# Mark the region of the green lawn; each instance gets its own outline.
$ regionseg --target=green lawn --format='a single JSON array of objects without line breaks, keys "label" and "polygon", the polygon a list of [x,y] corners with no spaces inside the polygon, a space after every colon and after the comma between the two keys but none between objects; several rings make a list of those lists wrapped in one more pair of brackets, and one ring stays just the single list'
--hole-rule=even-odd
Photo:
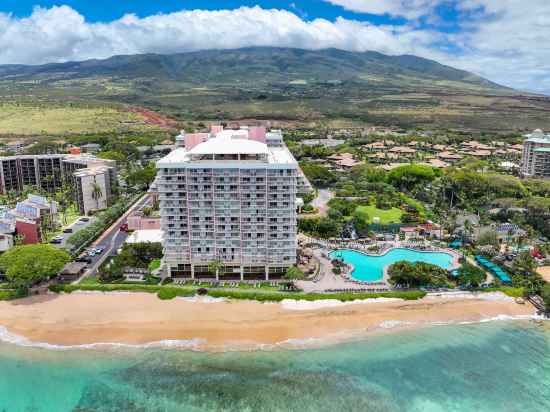
[{"label": "green lawn", "polygon": [[151,271],[151,273],[159,268],[160,268],[161,264],[161,259],[155,259],[149,264],[148,269],[150,273]]},{"label": "green lawn", "polygon": [[368,224],[373,223],[373,217],[380,217],[380,224],[399,223],[401,222],[401,218],[404,212],[400,209],[394,207],[394,208],[387,210],[378,209],[373,204],[368,206],[359,206],[356,210],[357,213],[362,214],[366,214],[368,217]]}]

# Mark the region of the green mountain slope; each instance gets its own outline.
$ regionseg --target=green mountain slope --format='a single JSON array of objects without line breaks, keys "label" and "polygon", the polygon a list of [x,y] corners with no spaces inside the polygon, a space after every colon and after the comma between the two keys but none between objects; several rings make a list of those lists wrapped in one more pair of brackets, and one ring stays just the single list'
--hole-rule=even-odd
[{"label": "green mountain slope", "polygon": [[168,55],[149,54],[111,57],[107,59],[36,66],[8,65],[0,66],[0,98],[16,105],[22,103],[30,105],[55,103],[77,105],[122,103],[156,110],[177,120],[230,120],[254,118],[294,122],[327,122],[340,125],[345,124],[395,125],[404,127],[447,128],[466,130],[511,131],[550,128],[550,98],[524,93],[498,85],[474,74],[412,55],[390,56],[375,52],[356,53],[333,49],[312,51],[300,49],[257,47],[232,50],[214,50]]},{"label": "green mountain slope", "polygon": [[0,66],[0,79],[22,80],[29,79],[71,79],[98,76],[116,76],[128,79],[149,78],[189,82],[197,84],[206,83],[228,84],[241,82],[258,81],[266,84],[297,80],[318,81],[347,81],[351,80],[364,81],[370,76],[392,80],[399,76],[404,76],[410,79],[460,82],[470,85],[497,89],[501,87],[475,75],[429,60],[410,55],[398,56],[388,56],[375,52],[356,53],[333,49],[316,51],[284,48],[248,48],[233,50],[215,50],[169,55],[159,55],[151,54],[127,56],[116,56],[103,60],[93,60],[36,66]]}]

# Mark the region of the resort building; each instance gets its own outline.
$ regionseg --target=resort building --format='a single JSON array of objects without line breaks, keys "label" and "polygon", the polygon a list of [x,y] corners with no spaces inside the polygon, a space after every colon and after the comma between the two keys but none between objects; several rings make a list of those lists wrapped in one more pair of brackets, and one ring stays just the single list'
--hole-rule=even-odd
[{"label": "resort building", "polygon": [[17,203],[16,207],[10,210],[6,208],[0,209],[0,233],[6,236],[7,241],[13,245],[16,234],[21,236],[23,244],[34,244],[39,243],[43,240],[42,235],[44,229],[50,228],[55,228],[57,224],[57,202],[49,201],[43,197],[29,194],[26,200]]},{"label": "resort building", "polygon": [[524,142],[523,147],[521,173],[525,176],[535,177],[550,178],[550,134],[544,134],[539,128],[531,134],[525,135],[526,139]]},{"label": "resort building", "polygon": [[0,210],[0,252],[4,252],[8,250],[14,246],[15,223],[13,220],[2,218],[2,213]]},{"label": "resort building", "polygon": [[[182,134],[177,138],[180,147],[158,162],[157,185],[160,199],[161,227],[163,231],[164,265],[167,276],[187,278],[207,278],[222,276],[226,279],[270,279],[282,277],[288,267],[295,264],[297,224],[296,219],[297,192],[310,187],[300,170],[297,162],[284,144],[281,131],[266,132],[262,127],[225,130],[220,126],[214,126],[210,133]],[[209,267],[212,262],[216,262],[218,269],[213,274]]]},{"label": "resort building", "polygon": [[[75,188],[75,198],[82,214],[86,214],[93,209],[102,209],[106,207],[112,198],[112,192],[116,184],[116,161],[101,159],[88,155],[51,154],[52,155],[27,155],[0,157],[0,193],[5,194],[11,191],[22,192],[26,186],[33,186],[52,193],[61,188],[64,182]],[[98,183],[102,190],[101,202],[89,202],[92,182]]]},{"label": "resort building", "polygon": [[114,177],[111,172],[113,168],[106,166],[98,166],[98,167],[82,169],[78,170],[73,173],[73,177],[75,184],[75,197],[79,209],[79,213],[86,215],[91,211],[105,209],[109,206],[112,195],[112,186]]}]

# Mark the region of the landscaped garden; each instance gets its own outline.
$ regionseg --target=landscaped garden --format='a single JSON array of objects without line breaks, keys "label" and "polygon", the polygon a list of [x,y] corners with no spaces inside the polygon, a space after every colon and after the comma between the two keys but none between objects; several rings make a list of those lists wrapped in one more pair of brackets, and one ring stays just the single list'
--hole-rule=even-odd
[{"label": "landscaped garden", "polygon": [[[401,219],[404,213],[403,210],[396,207],[391,208],[386,210],[377,208],[375,205],[363,205],[357,207],[355,211],[356,216],[366,221],[368,224],[377,223],[384,225],[395,223],[401,223]],[[375,221],[377,217],[378,221],[376,223]]]}]

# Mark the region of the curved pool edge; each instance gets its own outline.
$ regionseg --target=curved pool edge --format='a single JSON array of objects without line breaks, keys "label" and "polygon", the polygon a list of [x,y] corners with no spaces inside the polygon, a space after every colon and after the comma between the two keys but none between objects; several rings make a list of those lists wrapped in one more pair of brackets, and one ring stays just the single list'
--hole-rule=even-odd
[{"label": "curved pool edge", "polygon": [[[386,250],[382,253],[376,254],[368,253],[361,250],[349,247],[342,247],[331,250],[328,254],[329,258],[331,253],[339,251],[339,250],[343,251],[347,250],[359,253],[369,257],[382,257],[394,250],[401,249],[421,253],[444,253],[451,256],[452,258],[451,266],[446,270],[451,271],[460,268],[460,255],[453,250],[449,249],[442,249],[426,251],[424,250],[419,250],[406,247],[392,247]],[[366,284],[373,284],[379,282],[383,282],[389,285],[388,281],[389,277],[387,272],[390,265],[383,266],[383,274],[381,279],[377,280],[363,280],[354,278],[350,272],[350,280]],[[352,267],[352,273],[355,269],[354,265],[346,262],[346,264]]]}]

